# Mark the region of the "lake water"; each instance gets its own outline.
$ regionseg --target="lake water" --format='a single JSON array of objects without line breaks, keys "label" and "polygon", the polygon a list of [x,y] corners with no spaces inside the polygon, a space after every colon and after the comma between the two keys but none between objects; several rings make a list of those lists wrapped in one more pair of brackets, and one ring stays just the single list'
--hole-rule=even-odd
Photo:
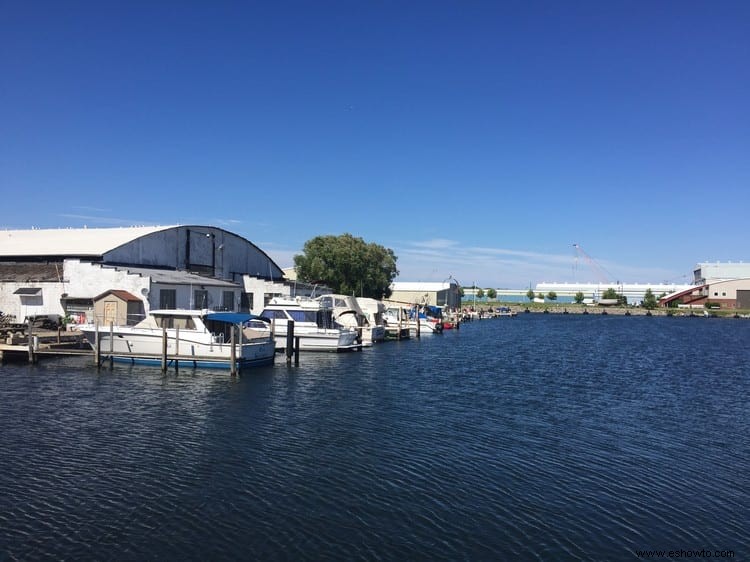
[{"label": "lake water", "polygon": [[639,550],[732,551],[738,561],[750,558],[750,321],[739,319],[668,318],[528,314],[464,324],[461,329],[407,341],[383,343],[356,354],[302,354],[299,367],[288,367],[280,356],[275,366],[247,371],[234,379],[225,371],[183,369],[163,375],[155,368],[119,366],[98,371],[81,358],[45,359],[38,365],[4,364],[0,368],[0,560],[217,560],[637,560]]}]

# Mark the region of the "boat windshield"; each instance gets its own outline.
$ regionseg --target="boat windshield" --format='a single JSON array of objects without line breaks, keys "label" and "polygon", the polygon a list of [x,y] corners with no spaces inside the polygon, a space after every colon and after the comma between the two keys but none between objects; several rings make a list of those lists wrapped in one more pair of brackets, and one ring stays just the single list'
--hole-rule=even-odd
[{"label": "boat windshield", "polygon": [[190,316],[166,316],[156,315],[154,318],[158,327],[172,329],[176,328],[194,330],[196,327],[193,318]]},{"label": "boat windshield", "polygon": [[289,310],[289,314],[294,322],[300,322],[317,323],[317,310]]}]

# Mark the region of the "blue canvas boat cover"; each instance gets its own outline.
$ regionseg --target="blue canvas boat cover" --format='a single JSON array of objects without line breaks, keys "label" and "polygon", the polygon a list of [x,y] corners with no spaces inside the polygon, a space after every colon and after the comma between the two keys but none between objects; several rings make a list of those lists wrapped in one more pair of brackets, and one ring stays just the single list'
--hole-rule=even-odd
[{"label": "blue canvas boat cover", "polygon": [[205,318],[208,320],[236,324],[242,324],[254,319],[260,319],[262,318],[248,313],[228,312],[217,312],[206,314]]}]

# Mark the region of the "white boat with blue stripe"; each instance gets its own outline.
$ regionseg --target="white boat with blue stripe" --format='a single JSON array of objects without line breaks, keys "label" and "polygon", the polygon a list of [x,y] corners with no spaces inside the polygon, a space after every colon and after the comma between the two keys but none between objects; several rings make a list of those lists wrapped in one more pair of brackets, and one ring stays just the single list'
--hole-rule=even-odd
[{"label": "white boat with blue stripe", "polygon": [[108,325],[86,324],[79,327],[94,350],[98,347],[102,356],[111,356],[114,360],[135,363],[159,364],[165,356],[170,363],[179,362],[180,366],[219,368],[229,368],[233,360],[239,368],[274,364],[275,342],[270,330],[250,327],[263,319],[247,313],[220,312],[205,310],[173,309],[169,310],[151,310],[143,320],[134,325]]}]

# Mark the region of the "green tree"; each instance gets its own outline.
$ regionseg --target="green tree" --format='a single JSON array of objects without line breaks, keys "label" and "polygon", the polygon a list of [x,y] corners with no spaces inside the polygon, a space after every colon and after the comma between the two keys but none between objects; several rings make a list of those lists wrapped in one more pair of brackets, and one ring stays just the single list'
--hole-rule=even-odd
[{"label": "green tree", "polygon": [[541,292],[536,295],[536,298],[543,300],[544,300],[544,296]]},{"label": "green tree", "polygon": [[579,292],[576,293],[574,297],[574,302],[578,304],[582,304],[585,298],[585,297],[583,293],[579,291]]},{"label": "green tree", "polygon": [[315,237],[304,244],[303,253],[294,256],[295,269],[299,280],[310,283],[321,283],[330,287],[335,293],[361,296],[379,299],[390,296],[390,285],[398,273],[396,266],[397,258],[392,250],[373,243],[367,243],[361,238],[346,233],[339,236],[328,235]]},{"label": "green tree", "polygon": [[531,302],[535,298],[535,294],[534,290],[530,288],[527,292],[526,295],[526,296]]},{"label": "green tree", "polygon": [[607,288],[602,295],[603,300],[604,299],[618,299],[618,295],[615,289],[613,288]]},{"label": "green tree", "polygon": [[482,299],[484,296],[484,292],[482,288],[478,288],[477,290],[476,288],[476,296],[478,299]]},{"label": "green tree", "polygon": [[552,291],[549,291],[546,298],[549,300],[554,301],[558,300],[557,299],[557,295],[556,292]]},{"label": "green tree", "polygon": [[644,297],[642,305],[645,308],[649,310],[655,309],[657,306],[657,300],[655,295],[649,287],[644,294]]},{"label": "green tree", "polygon": [[495,300],[497,296],[497,293],[495,289],[493,288],[489,288],[487,291],[487,295],[488,299],[493,300]]}]

